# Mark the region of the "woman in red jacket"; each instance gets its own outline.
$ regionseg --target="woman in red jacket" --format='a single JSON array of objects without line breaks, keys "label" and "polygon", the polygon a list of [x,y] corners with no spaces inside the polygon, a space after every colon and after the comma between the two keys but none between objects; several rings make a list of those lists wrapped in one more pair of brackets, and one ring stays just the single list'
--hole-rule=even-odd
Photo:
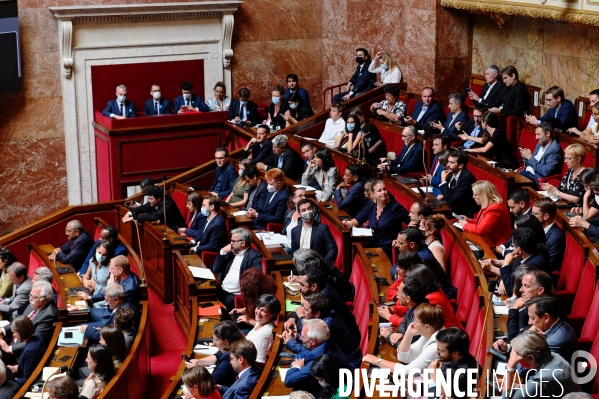
[{"label": "woman in red jacket", "polygon": [[459,222],[465,231],[474,233],[483,236],[489,241],[491,246],[499,246],[510,238],[512,231],[510,217],[508,210],[501,197],[494,186],[489,181],[483,180],[477,182],[472,185],[473,197],[476,203],[481,206],[481,210],[475,214],[473,218],[462,216]]}]

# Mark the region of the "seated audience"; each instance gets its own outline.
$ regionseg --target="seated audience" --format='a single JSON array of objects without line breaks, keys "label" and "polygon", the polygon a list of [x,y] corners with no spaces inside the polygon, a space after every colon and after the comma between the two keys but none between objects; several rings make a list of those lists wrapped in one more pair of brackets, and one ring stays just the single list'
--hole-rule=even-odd
[{"label": "seated audience", "polygon": [[76,220],[72,220],[67,223],[65,232],[68,239],[68,241],[60,247],[54,249],[48,258],[52,261],[57,261],[63,264],[70,264],[77,272],[81,269],[86,259],[86,256],[92,247],[94,242],[90,235],[84,229],[80,221]]},{"label": "seated audience", "polygon": [[79,275],[86,275],[89,264],[89,261],[96,258],[96,249],[100,242],[104,240],[108,240],[112,245],[114,252],[114,256],[123,255],[128,257],[128,251],[126,247],[119,239],[119,234],[117,229],[113,226],[107,226],[102,229],[100,233],[100,237],[96,240],[94,244],[91,248],[82,267],[79,271]]},{"label": "seated audience", "polygon": [[368,200],[364,194],[364,169],[358,164],[351,164],[346,167],[343,177],[343,181],[338,184],[334,192],[335,201],[339,210],[343,210],[351,217],[356,217],[359,212],[367,205]]},{"label": "seated audience", "polygon": [[488,135],[484,135],[484,129],[482,125],[483,116],[487,109],[485,104],[476,104],[473,110],[472,118],[467,123],[462,126],[461,122],[456,123],[456,128],[463,133],[458,134],[459,138],[464,141],[463,148],[464,150],[477,149],[486,144],[485,141],[488,141]]},{"label": "seated audience", "polygon": [[297,93],[293,93],[286,99],[288,103],[289,108],[283,116],[286,123],[284,127],[287,127],[297,123],[313,115],[314,113],[311,107],[305,104],[303,100],[301,95]]},{"label": "seated audience", "polygon": [[462,227],[465,232],[470,232],[484,237],[490,243],[494,246],[500,245],[510,237],[512,229],[508,210],[494,185],[486,180],[476,181],[472,186],[473,197],[480,210],[471,218],[460,214],[458,222]]},{"label": "seated audience", "polygon": [[463,96],[459,93],[454,93],[449,96],[449,107],[450,113],[445,123],[443,124],[439,121],[432,121],[430,126],[440,131],[441,134],[449,137],[452,142],[459,141],[460,139],[458,135],[460,133],[457,129],[456,123],[460,122],[462,127],[468,120],[467,110],[464,109],[464,101]]},{"label": "seated audience", "polygon": [[194,191],[187,195],[186,202],[186,207],[188,211],[188,215],[186,225],[188,227],[182,227],[178,229],[178,231],[181,237],[186,237],[190,240],[197,236],[201,234],[200,226],[203,221],[201,210],[203,202],[202,196],[197,192]]},{"label": "seated audience", "polygon": [[216,163],[215,178],[214,182],[208,190],[211,195],[219,197],[221,199],[225,199],[231,192],[238,176],[234,166],[229,163],[229,151],[224,147],[219,147],[215,149],[215,159]]},{"label": "seated audience", "polygon": [[270,132],[270,127],[265,124],[257,126],[256,133],[256,138],[252,138],[245,146],[242,155],[243,158],[250,159],[252,164],[255,165],[259,162],[264,162],[272,153],[272,142],[268,139]]},{"label": "seated audience", "polygon": [[[381,85],[393,83],[401,83],[401,72],[399,68],[389,53],[385,52],[377,52],[373,60],[370,64],[368,68],[368,72],[375,74],[381,74],[380,83],[375,81],[374,84],[377,87]],[[377,66],[380,62],[380,66]]]},{"label": "seated audience", "polygon": [[113,360],[115,370],[118,371],[127,356],[127,349],[123,332],[113,325],[108,325],[103,327],[100,333],[100,344],[108,348]]},{"label": "seated audience", "polygon": [[29,297],[32,286],[32,282],[30,278],[27,274],[27,267],[18,262],[14,262],[7,270],[7,274],[13,285],[13,291],[11,296],[0,300],[0,311],[4,320],[10,320],[15,317],[22,314],[29,304]]},{"label": "seated audience", "polygon": [[315,153],[314,157],[303,174],[300,184],[310,186],[316,189],[316,199],[320,202],[327,202],[332,198],[333,192],[341,180],[339,172],[332,158],[330,151],[326,148],[319,148]]},{"label": "seated audience", "polygon": [[135,104],[132,102],[126,100],[127,92],[127,87],[122,84],[118,86],[117,85],[115,94],[117,98],[108,102],[106,108],[102,111],[102,115],[109,117],[113,119],[119,119],[134,118],[136,117]]},{"label": "seated audience", "polygon": [[355,60],[358,65],[354,74],[349,80],[345,92],[342,92],[334,96],[333,102],[339,103],[350,99],[374,88],[374,83],[376,80],[376,75],[368,71],[371,63],[370,57],[368,51],[364,48],[356,48],[356,56]]},{"label": "seated audience", "polygon": [[195,253],[201,256],[205,251],[214,252],[218,252],[221,247],[226,244],[227,239],[226,234],[226,223],[225,218],[220,212],[220,200],[214,196],[203,198],[201,211],[202,215],[201,221],[199,227],[200,235],[193,237],[191,243],[196,245],[190,249],[190,253]]},{"label": "seated audience", "polygon": [[71,377],[67,376],[59,376],[54,378],[47,382],[46,387],[46,391],[52,399],[79,399],[79,388],[75,382]]},{"label": "seated audience", "polygon": [[534,188],[538,190],[538,179],[561,173],[561,166],[563,159],[563,152],[561,147],[558,142],[554,140],[554,131],[551,125],[547,123],[543,123],[535,128],[535,133],[538,143],[532,153],[530,149],[520,147],[521,158],[524,163],[524,169],[519,173],[533,181]]},{"label": "seated audience", "polygon": [[221,396],[217,388],[217,385],[213,376],[204,366],[197,366],[195,367],[184,370],[181,379],[183,384],[182,388],[185,399],[221,399]]},{"label": "seated audience", "polygon": [[93,345],[89,348],[86,360],[88,367],[92,372],[84,381],[80,396],[89,399],[97,398],[104,390],[111,380],[116,374],[112,357],[109,349],[101,345]]},{"label": "seated audience", "polygon": [[[407,329],[414,320],[414,309],[419,305],[427,302],[427,301],[424,291],[416,279],[412,279],[404,278],[398,287],[397,296],[396,296],[401,306],[405,308],[405,312],[395,332],[390,328],[384,327],[380,329],[380,337],[384,339],[383,341],[396,348],[404,337]],[[387,312],[382,307],[378,309],[379,313],[385,314]],[[415,342],[415,339],[409,340]]]},{"label": "seated audience", "polygon": [[[506,387],[503,398],[519,399],[529,397],[526,392],[560,392],[567,393],[580,391],[580,387],[573,380],[574,372],[569,364],[570,359],[566,360],[558,354],[552,353],[544,336],[532,331],[526,331],[511,341],[512,348],[507,365],[506,373],[502,385]],[[520,388],[515,388],[514,382],[522,380],[516,376],[516,368],[520,363],[533,372],[527,372],[527,379]],[[552,378],[543,378],[544,373]]]},{"label": "seated audience", "polygon": [[346,121],[345,127],[345,131],[335,139],[334,147],[340,150],[347,150],[348,153],[353,154],[356,150],[362,139],[363,133],[359,125],[360,119],[354,114],[350,114]]},{"label": "seated audience", "polygon": [[262,162],[257,163],[256,165],[258,169],[265,171],[275,168],[282,170],[285,176],[295,181],[299,180],[304,170],[302,157],[292,148],[288,144],[287,136],[282,134],[273,138],[272,142],[273,148],[272,152],[268,158]]},{"label": "seated audience", "polygon": [[7,270],[13,263],[17,262],[17,258],[10,249],[6,248],[0,248],[0,298],[7,298],[12,296],[13,288],[13,284],[8,274]]},{"label": "seated audience", "polygon": [[348,228],[362,226],[367,220],[373,232],[371,244],[382,249],[390,260],[393,259],[391,247],[392,242],[397,236],[402,227],[402,223],[409,224],[410,220],[407,210],[400,204],[388,193],[385,183],[381,180],[375,180],[371,185],[371,192],[376,202],[371,202],[354,218],[348,221],[343,222]]},{"label": "seated audience", "polygon": [[[524,214],[516,217],[514,224],[514,229],[521,227],[526,227],[532,229],[535,235],[538,244],[542,244],[546,246],[546,235],[541,223],[536,217],[532,215],[532,206],[529,213]],[[512,238],[511,238],[499,246],[495,247],[495,252],[501,257],[499,258],[504,258],[508,254],[513,251]],[[498,266],[504,265],[501,261]]]},{"label": "seated audience", "polygon": [[557,205],[551,200],[547,198],[541,198],[543,199],[536,200],[532,208],[532,214],[540,221],[546,236],[546,244],[549,255],[549,267],[551,271],[560,271],[564,257],[566,244],[565,234],[555,222],[555,217],[557,213]]},{"label": "seated audience", "polygon": [[161,93],[161,89],[160,85],[156,84],[152,84],[150,92],[151,98],[146,101],[144,107],[144,116],[158,116],[163,115],[172,114],[172,110],[171,105],[169,100],[162,97]]},{"label": "seated audience", "polygon": [[127,307],[120,307],[115,310],[114,319],[114,325],[123,333],[125,341],[126,351],[129,352],[135,339],[137,332],[135,326],[135,312],[131,308]]},{"label": "seated audience", "polygon": [[242,176],[244,180],[249,187],[248,193],[248,197],[247,201],[244,206],[244,209],[249,209],[258,208],[260,203],[262,202],[265,196],[269,193],[267,189],[267,185],[265,181],[261,179],[259,170],[253,166],[248,166],[244,171]]},{"label": "seated audience", "polygon": [[[333,355],[328,354],[324,354],[317,357],[312,363],[310,367],[310,374],[317,380],[320,385],[319,397],[325,399],[337,399],[341,398],[340,393],[341,385],[339,369],[350,369],[350,366],[343,360]],[[302,392],[300,391],[293,391],[292,394],[298,392]]]},{"label": "seated audience", "polygon": [[260,204],[255,208],[251,208],[247,209],[246,216],[253,220],[253,227],[256,229],[264,229],[267,223],[283,223],[289,194],[284,184],[285,175],[281,169],[275,168],[266,172],[265,177],[268,184],[267,189],[268,193],[263,198]]},{"label": "seated audience", "polygon": [[324,130],[318,141],[324,144],[329,147],[335,147],[335,143],[338,137],[344,133],[345,127],[345,120],[341,117],[344,109],[343,104],[335,102],[336,103],[331,104],[330,111],[330,118],[326,121]]},{"label": "seated audience", "polygon": [[122,219],[124,223],[135,220],[144,221],[157,221],[164,224],[164,213],[166,213],[166,221],[167,225],[171,230],[176,231],[181,227],[186,225],[185,221],[178,207],[173,199],[168,195],[166,195],[166,204],[163,203],[164,192],[162,187],[152,186],[147,189],[148,203],[138,207],[130,209]]},{"label": "seated audience", "polygon": [[301,248],[306,249],[311,249],[322,255],[327,263],[335,263],[338,253],[338,248],[336,243],[332,236],[329,226],[314,220],[314,208],[310,200],[302,199],[296,205],[302,220],[291,231],[291,250],[294,252]]},{"label": "seated audience", "polygon": [[446,256],[444,247],[441,241],[441,231],[445,226],[445,219],[440,215],[431,215],[422,220],[420,224],[420,229],[422,230],[424,237],[424,242],[444,271],[447,272],[445,255]]},{"label": "seated audience", "polygon": [[146,177],[141,180],[139,186],[140,192],[145,195],[144,196],[141,203],[138,202],[134,200],[125,202],[124,205],[125,206],[129,208],[133,208],[143,205],[141,204],[146,204],[148,200],[147,193],[146,193],[148,188],[152,186],[155,186],[154,180],[152,178]]},{"label": "seated audience", "polygon": [[250,341],[255,345],[257,352],[256,362],[262,364],[266,363],[267,354],[271,349],[273,342],[273,330],[275,327],[274,322],[278,319],[281,308],[281,304],[277,298],[271,294],[265,294],[260,297],[255,304],[255,315],[254,319],[256,323],[251,331],[247,334],[246,339]]},{"label": "seated audience", "polygon": [[434,157],[432,161],[431,168],[427,171],[430,172],[421,179],[424,185],[428,181],[433,190],[432,194],[436,199],[441,193],[439,186],[441,182],[441,174],[447,165],[448,149],[451,143],[447,136],[438,135],[434,135],[432,142],[432,149]]},{"label": "seated audience", "polygon": [[421,100],[415,106],[411,116],[407,116],[403,119],[405,124],[415,126],[417,130],[422,130],[426,127],[430,126],[431,122],[435,122],[444,123],[446,119],[445,114],[441,106],[434,98],[435,93],[433,87],[426,87],[422,89],[421,96]]},{"label": "seated audience", "polygon": [[577,127],[578,119],[573,103],[565,98],[563,89],[557,86],[553,86],[545,91],[545,99],[546,103],[549,107],[549,110],[543,116],[538,119],[532,115],[526,116],[526,122],[533,124],[550,123],[554,129],[560,129],[564,132],[573,127]]},{"label": "seated audience", "polygon": [[[596,123],[595,116],[599,117],[599,108],[597,108],[597,113],[593,112],[593,114],[589,119],[588,123],[585,129],[581,132],[577,127],[573,127],[567,130],[567,132],[573,134],[581,136],[584,134],[586,136],[592,136],[594,132],[597,132],[597,127],[593,128]],[[588,105],[593,109],[595,108],[595,104],[599,103],[599,89],[595,89],[589,93],[589,100]]]},{"label": "seated audience", "polygon": [[360,106],[356,106],[348,113],[351,115],[355,115],[358,117],[359,121],[359,127],[362,128],[368,123],[369,123],[369,118],[363,114],[363,112]]},{"label": "seated audience", "polygon": [[253,268],[262,269],[262,255],[251,248],[252,235],[250,231],[244,228],[237,228],[231,231],[231,242],[221,249],[213,265],[213,272],[217,274],[222,284],[216,287],[216,293],[217,297],[229,312],[234,308],[234,296],[240,294],[240,279],[243,272],[249,268]]},{"label": "seated audience", "polygon": [[490,111],[486,111],[483,116],[482,121],[482,127],[485,133],[481,141],[482,147],[466,149],[467,152],[483,154],[483,156],[496,162],[496,167],[501,168],[516,169],[517,167],[512,155],[510,144],[503,129],[498,115]]},{"label": "seated audience", "polygon": [[501,78],[499,80],[500,70],[496,65],[490,65],[485,71],[485,83],[483,86],[480,96],[471,90],[468,91],[469,99],[476,105],[483,105],[489,108],[500,106],[503,95],[506,88]]},{"label": "seated audience", "polygon": [[[599,183],[599,179],[597,179],[599,172],[596,168],[589,167],[584,169],[579,175],[579,179],[585,191],[583,198],[581,207],[575,207],[570,211],[575,214],[582,215],[584,218],[589,219],[599,214],[599,206],[595,200],[595,195],[599,195],[599,189],[597,194],[595,194],[595,190],[591,188],[591,184],[595,183],[595,179]],[[598,183],[596,187],[599,187]]]},{"label": "seated audience", "polygon": [[377,127],[374,124],[368,123],[363,126],[362,125],[363,139],[359,144],[357,152],[357,157],[359,160],[364,161],[373,166],[376,166],[379,162],[380,158],[383,158],[387,156],[387,147]]},{"label": "seated audience", "polygon": [[277,289],[276,281],[272,277],[265,274],[260,270],[252,267],[243,272],[240,279],[240,290],[243,301],[244,308],[234,308],[230,313],[238,316],[236,321],[242,330],[242,331],[249,327],[256,325],[255,313],[258,299],[267,294],[276,295]]},{"label": "seated audience", "polygon": [[[592,106],[592,114],[590,118],[589,125],[591,121],[595,123],[588,127],[580,134],[580,138],[590,143],[595,144],[599,141],[599,125],[596,123],[599,118],[599,106],[597,102]],[[570,129],[576,129],[572,128]]]},{"label": "seated audience", "polygon": [[248,399],[261,376],[262,370],[255,365],[257,353],[255,346],[250,340],[241,340],[232,344],[230,354],[231,362],[231,366],[238,376],[235,382],[230,387],[220,384],[220,389],[223,399]]},{"label": "seated audience", "polygon": [[501,98],[498,103],[498,106],[490,108],[489,110],[497,114],[504,116],[515,116],[522,117],[529,113],[530,113],[530,95],[525,85],[519,81],[519,77],[517,69],[513,66],[507,66],[501,72],[502,76],[502,80],[506,87]]},{"label": "seated audience", "polygon": [[230,106],[231,101],[230,97],[226,96],[226,87],[223,81],[218,81],[214,87],[214,96],[210,98],[207,98],[206,103],[212,113],[213,112],[228,111]]},{"label": "seated audience", "polygon": [[400,91],[398,86],[394,85],[389,85],[384,87],[385,99],[378,103],[374,103],[370,106],[370,110],[373,114],[375,118],[382,121],[401,124],[401,122],[406,114],[407,109],[407,105],[400,100],[399,97]]},{"label": "seated audience", "polygon": [[242,207],[246,204],[248,197],[249,186],[244,179],[243,174],[246,168],[252,166],[251,160],[247,159],[242,159],[239,163],[239,176],[234,183],[232,191],[229,195],[225,200],[229,205],[237,207]]},{"label": "seated audience", "polygon": [[181,114],[189,111],[204,112],[208,112],[211,110],[206,103],[202,100],[201,96],[192,93],[193,85],[188,81],[183,81],[180,86],[182,94],[174,99],[174,113]]},{"label": "seated audience", "polygon": [[46,351],[47,345],[42,337],[35,334],[35,328],[32,321],[27,316],[21,315],[15,318],[10,325],[13,337],[18,342],[23,343],[21,354],[18,358],[18,364],[7,366],[13,373],[16,378],[16,383],[21,386],[25,384],[40,362]]},{"label": "seated audience", "polygon": [[311,108],[310,104],[310,100],[309,93],[304,89],[299,86],[299,80],[298,75],[292,73],[287,75],[286,79],[287,87],[284,94],[284,99],[291,103],[290,97],[294,95],[298,96],[302,99],[303,104],[310,108]]},{"label": "seated audience", "polygon": [[418,172],[423,170],[423,159],[422,155],[423,151],[423,144],[417,137],[417,133],[414,126],[406,126],[402,132],[402,140],[405,142],[401,152],[394,160],[390,160],[387,158],[381,158],[382,163],[377,166],[380,171],[387,171],[391,174],[397,174],[402,175],[409,172]]},{"label": "seated audience", "polygon": [[267,112],[268,112],[268,119],[262,123],[272,127],[273,129],[278,130],[285,128],[286,124],[284,117],[285,113],[289,110],[289,105],[283,96],[284,90],[281,85],[276,85],[272,90],[272,102],[269,104]]},{"label": "seated audience", "polygon": [[463,152],[452,148],[447,151],[449,155],[446,169],[442,171],[439,186],[441,193],[437,198],[445,200],[453,213],[471,218],[479,211],[480,206],[475,200],[473,196],[473,185],[476,181],[474,175],[466,168],[468,161],[468,156]]},{"label": "seated audience", "polygon": [[[400,296],[399,288],[408,271],[415,265],[422,263],[422,261],[416,252],[408,250],[398,254],[397,259],[395,280],[388,289],[386,293],[387,301],[396,302],[393,306],[382,305],[378,306],[378,312],[380,316],[391,322],[392,326],[397,328],[401,322],[408,309],[402,302],[403,294],[403,290]],[[390,331],[385,336],[387,336],[391,332]]]},{"label": "seated audience", "polygon": [[580,174],[585,168],[583,165],[586,153],[585,147],[578,143],[566,146],[564,160],[568,169],[557,188],[548,183],[542,183],[541,188],[549,193],[549,194],[569,203],[576,207],[581,206],[585,190],[582,183],[579,178]]},{"label": "seated audience", "polygon": [[250,91],[247,87],[241,87],[238,92],[238,100],[232,101],[231,102],[229,107],[228,120],[245,126],[258,125],[261,121],[257,106],[253,101],[249,101]]},{"label": "seated audience", "polygon": [[245,337],[238,327],[233,323],[229,321],[220,321],[213,329],[212,334],[213,340],[212,344],[219,350],[215,355],[209,355],[199,359],[191,359],[190,362],[185,361],[187,369],[199,366],[204,366],[217,365],[212,374],[216,383],[225,386],[230,386],[235,382],[237,370],[232,367],[231,346],[240,341],[246,341]]},{"label": "seated audience", "polygon": [[115,257],[112,244],[106,240],[102,240],[96,247],[96,252],[94,258],[89,261],[90,266],[82,279],[82,284],[89,292],[80,291],[77,293],[78,297],[84,300],[91,300],[96,307],[105,307],[104,298],[104,290],[108,283],[110,277],[109,268],[111,259]]}]

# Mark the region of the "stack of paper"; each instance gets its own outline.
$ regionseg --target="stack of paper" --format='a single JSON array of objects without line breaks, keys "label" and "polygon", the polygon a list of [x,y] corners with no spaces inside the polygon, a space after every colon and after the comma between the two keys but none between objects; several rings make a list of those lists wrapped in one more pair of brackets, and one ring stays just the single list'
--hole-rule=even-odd
[{"label": "stack of paper", "polygon": [[502,306],[493,305],[493,310],[496,315],[508,315],[508,312],[509,310],[506,305]]},{"label": "stack of paper", "polygon": [[295,185],[293,186],[297,189],[305,189],[307,191],[317,191],[317,189],[313,187],[309,186],[299,185]]},{"label": "stack of paper", "polygon": [[210,280],[215,280],[215,277],[213,273],[210,269],[191,266],[188,266],[194,278]]},{"label": "stack of paper", "polygon": [[287,237],[281,234],[268,234],[270,235],[265,235],[261,236],[261,240],[263,241],[265,245],[288,245],[288,242]]},{"label": "stack of paper", "polygon": [[233,212],[232,215],[236,217],[239,216],[245,216],[247,212],[245,211],[236,211],[238,212]]},{"label": "stack of paper", "polygon": [[352,230],[352,236],[356,237],[359,236],[371,237],[373,234],[372,235],[372,230],[369,228],[363,228],[353,227]]},{"label": "stack of paper", "polygon": [[294,292],[299,291],[299,285],[298,283],[294,283],[284,282],[283,285],[290,290]]},{"label": "stack of paper", "polygon": [[[420,189],[423,193],[424,192],[432,193],[433,189],[433,187],[429,186],[427,187],[420,187]],[[419,188],[414,187],[410,189],[416,193],[420,193]]]},{"label": "stack of paper", "polygon": [[58,346],[82,346],[84,338],[84,334],[80,332],[80,327],[63,327],[61,330],[58,341]]},{"label": "stack of paper", "polygon": [[44,367],[43,370],[42,375],[42,379],[43,381],[47,381],[50,376],[52,376],[51,380],[60,376],[66,376],[66,372],[57,374],[53,376],[54,373],[59,370],[59,367]]},{"label": "stack of paper", "polygon": [[200,354],[209,355],[213,355],[217,353],[219,349],[215,346],[211,345],[205,345],[199,344],[194,347],[194,352]]},{"label": "stack of paper", "polygon": [[538,191],[539,194],[546,197],[550,198],[551,200],[555,202],[559,201],[559,197],[553,196],[550,195],[548,191]]},{"label": "stack of paper", "polygon": [[205,317],[212,316],[219,316],[223,313],[221,313],[221,308],[219,304],[209,306],[205,307],[198,306],[198,316],[207,316]]},{"label": "stack of paper", "polygon": [[282,382],[285,382],[285,378],[287,373],[290,369],[291,368],[279,368],[279,373]]}]

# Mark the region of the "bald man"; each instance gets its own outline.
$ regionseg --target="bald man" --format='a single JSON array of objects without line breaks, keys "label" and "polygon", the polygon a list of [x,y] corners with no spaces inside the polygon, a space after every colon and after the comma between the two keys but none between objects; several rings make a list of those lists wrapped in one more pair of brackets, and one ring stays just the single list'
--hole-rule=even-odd
[{"label": "bald man", "polygon": [[83,226],[80,221],[76,220],[68,221],[65,231],[68,240],[65,244],[58,248],[55,248],[50,256],[49,255],[50,260],[60,262],[64,264],[70,264],[76,271],[80,270],[88,254],[94,243],[94,241],[88,233],[83,228]]}]

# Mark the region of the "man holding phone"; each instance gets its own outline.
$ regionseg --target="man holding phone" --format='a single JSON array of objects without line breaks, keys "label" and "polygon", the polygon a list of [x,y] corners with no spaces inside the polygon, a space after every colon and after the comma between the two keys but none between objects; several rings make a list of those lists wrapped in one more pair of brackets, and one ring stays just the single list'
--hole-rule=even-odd
[{"label": "man holding phone", "polygon": [[440,105],[434,99],[434,89],[431,87],[426,87],[422,89],[421,97],[421,101],[416,104],[412,113],[411,116],[406,116],[403,121],[406,124],[415,126],[417,130],[423,130],[425,126],[428,127],[432,121],[445,122],[445,115]]},{"label": "man holding phone", "polygon": [[490,65],[485,71],[485,80],[486,82],[483,86],[482,92],[479,96],[467,87],[468,96],[475,105],[480,104],[486,105],[490,108],[499,106],[504,95],[505,85],[498,78],[501,70],[495,65]]},{"label": "man holding phone", "polygon": [[444,199],[450,207],[453,213],[460,215],[464,215],[470,218],[474,217],[474,215],[480,208],[473,199],[472,184],[476,182],[476,179],[470,171],[466,169],[468,158],[465,152],[450,147],[447,166],[445,170],[441,172],[441,181],[439,188],[442,194],[437,199]]}]

